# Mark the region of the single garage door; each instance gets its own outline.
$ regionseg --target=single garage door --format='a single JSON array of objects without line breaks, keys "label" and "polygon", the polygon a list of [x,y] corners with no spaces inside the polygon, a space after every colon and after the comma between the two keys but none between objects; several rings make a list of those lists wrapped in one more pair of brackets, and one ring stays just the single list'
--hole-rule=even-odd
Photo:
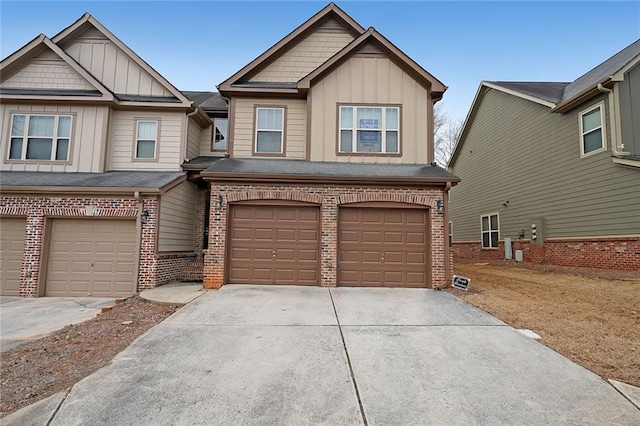
[{"label": "single garage door", "polygon": [[19,296],[20,273],[23,259],[24,251],[25,226],[26,222],[25,218],[16,218],[2,217],[0,220],[0,275],[1,289],[0,294],[7,296]]},{"label": "single garage door", "polygon": [[231,217],[230,221],[228,282],[239,284],[270,284],[315,285],[319,284],[319,236],[320,212],[319,207],[309,206],[232,205],[230,211]]},{"label": "single garage door", "polygon": [[339,212],[339,272],[338,285],[343,286],[425,287],[429,287],[428,240],[428,220],[427,211],[423,209],[381,208],[341,208]]},{"label": "single garage door", "polygon": [[50,234],[45,296],[85,296],[108,297],[125,297],[134,294],[135,248],[136,227],[134,220],[80,219],[52,219]]}]

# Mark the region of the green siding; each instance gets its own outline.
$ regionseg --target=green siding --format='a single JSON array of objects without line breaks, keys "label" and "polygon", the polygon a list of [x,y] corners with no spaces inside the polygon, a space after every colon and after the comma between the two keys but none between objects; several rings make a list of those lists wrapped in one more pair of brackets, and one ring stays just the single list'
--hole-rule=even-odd
[{"label": "green siding", "polygon": [[[480,215],[497,212],[500,217],[500,238],[510,237],[516,239],[522,228],[529,237],[529,218],[545,218],[545,238],[627,235],[640,234],[640,172],[634,169],[620,166],[612,163],[608,103],[606,95],[600,96],[565,114],[551,113],[549,108],[490,88],[481,99],[452,169],[463,181],[452,189],[450,219],[453,223],[454,241],[480,241]],[[606,125],[607,150],[581,159],[578,113],[604,100],[605,104],[604,116]],[[508,199],[510,204],[506,208],[501,204]]]},{"label": "green siding", "polygon": [[620,113],[622,140],[625,146],[625,150],[633,154],[640,155],[640,66],[636,66],[624,74],[624,81],[619,83],[620,97]]}]

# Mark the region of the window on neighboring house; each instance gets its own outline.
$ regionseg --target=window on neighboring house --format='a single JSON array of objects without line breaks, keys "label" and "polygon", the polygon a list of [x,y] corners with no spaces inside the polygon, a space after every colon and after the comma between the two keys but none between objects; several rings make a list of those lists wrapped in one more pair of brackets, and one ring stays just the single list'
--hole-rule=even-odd
[{"label": "window on neighboring house", "polygon": [[255,148],[255,153],[262,154],[284,154],[284,124],[285,108],[257,107],[256,113]]},{"label": "window on neighboring house", "polygon": [[605,137],[603,115],[604,103],[601,103],[597,106],[584,111],[579,114],[580,120],[581,144],[581,155],[583,156],[604,150],[605,146],[604,137]]},{"label": "window on neighboring house", "polygon": [[137,123],[136,135],[135,156],[136,159],[155,159],[156,157],[158,121],[154,121],[138,120]]},{"label": "window on neighboring house", "polygon": [[499,234],[499,220],[498,215],[496,212],[495,214],[483,215],[481,219],[482,248],[498,248]]},{"label": "window on neighboring house", "polygon": [[400,113],[399,107],[340,106],[339,153],[366,153],[389,154],[398,154],[400,150],[399,119]]},{"label": "window on neighboring house", "polygon": [[8,158],[14,160],[68,161],[72,122],[72,116],[66,115],[47,115],[15,114],[12,118],[9,153]]},{"label": "window on neighboring house", "polygon": [[451,221],[449,221],[448,224],[448,233],[449,247],[451,247],[453,243],[453,225]]},{"label": "window on neighboring house", "polygon": [[214,118],[214,138],[212,150],[226,150],[227,148],[228,122],[227,118]]}]

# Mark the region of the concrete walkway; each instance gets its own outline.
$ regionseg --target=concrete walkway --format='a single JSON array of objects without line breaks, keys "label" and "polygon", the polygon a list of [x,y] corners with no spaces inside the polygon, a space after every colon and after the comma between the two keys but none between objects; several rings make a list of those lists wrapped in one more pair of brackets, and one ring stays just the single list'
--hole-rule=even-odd
[{"label": "concrete walkway", "polygon": [[[75,425],[86,424],[160,425],[311,424],[343,425],[354,424],[388,425],[441,424],[602,424],[637,425],[640,421],[640,411],[604,380],[485,313],[444,292],[413,289],[332,289],[313,287],[225,286],[221,290],[207,292],[140,337],[108,366],[76,384],[68,395],[60,394],[38,407],[46,414],[30,424]],[[26,417],[12,415],[3,419],[3,424],[20,424]]]}]

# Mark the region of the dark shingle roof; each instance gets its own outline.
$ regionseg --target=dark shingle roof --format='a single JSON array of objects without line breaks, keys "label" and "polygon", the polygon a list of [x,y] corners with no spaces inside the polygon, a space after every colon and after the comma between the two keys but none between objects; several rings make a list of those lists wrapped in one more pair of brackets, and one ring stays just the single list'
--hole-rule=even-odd
[{"label": "dark shingle roof", "polygon": [[611,76],[619,71],[632,61],[632,60],[640,55],[640,39],[639,39],[580,77],[566,87],[562,97],[562,102],[566,102],[575,96],[596,85],[607,77]]},{"label": "dark shingle roof", "polygon": [[182,102],[179,99],[173,96],[169,97],[155,96],[135,95],[117,93],[113,95],[115,95],[119,100],[126,101],[149,102],[178,103]]},{"label": "dark shingle roof", "polygon": [[183,95],[187,97],[190,100],[197,103],[204,111],[227,111],[228,109],[227,104],[218,92],[200,91],[182,91]]},{"label": "dark shingle roof", "polygon": [[232,84],[232,87],[247,88],[254,88],[277,89],[297,89],[297,82],[243,82],[241,83],[236,83]]},{"label": "dark shingle roof", "polygon": [[210,167],[204,172],[208,173],[231,174],[281,175],[328,176],[375,178],[426,178],[455,181],[459,180],[456,176],[437,166],[418,164],[370,164],[339,162],[315,162],[299,160],[255,159],[222,158],[212,163]]},{"label": "dark shingle roof", "polygon": [[571,83],[563,82],[517,82],[495,81],[487,82],[499,86],[543,100],[555,103],[559,101],[562,97],[564,88]]},{"label": "dark shingle roof", "polygon": [[0,187],[14,186],[73,187],[145,188],[161,188],[187,174],[183,172],[159,172],[137,171],[112,171],[101,173],[33,172],[2,171],[0,175]]}]

